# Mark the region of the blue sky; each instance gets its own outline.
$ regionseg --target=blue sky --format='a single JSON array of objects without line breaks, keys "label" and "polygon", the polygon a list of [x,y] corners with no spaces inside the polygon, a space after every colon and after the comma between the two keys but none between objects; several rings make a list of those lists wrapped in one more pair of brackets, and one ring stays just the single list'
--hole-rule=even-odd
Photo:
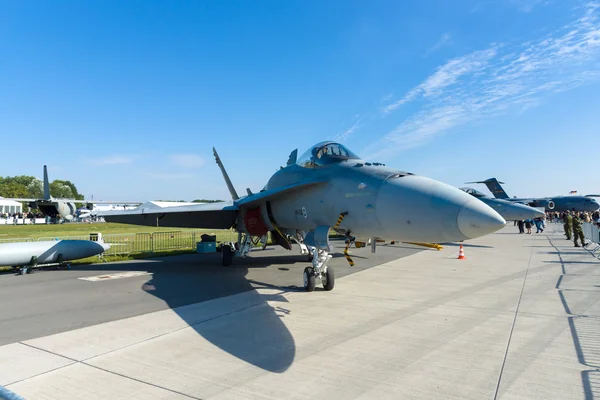
[{"label": "blue sky", "polygon": [[0,175],[41,175],[42,165],[47,163],[51,179],[70,179],[87,198],[118,200],[229,198],[211,152],[215,145],[238,191],[259,190],[296,147],[300,153],[318,141],[336,138],[364,158],[461,186],[467,181],[498,177],[510,196],[533,196],[600,192],[597,162],[600,116],[600,4],[586,1],[482,0],[402,2],[394,1],[177,1],[62,1],[50,2],[0,2],[0,136],[2,140]]}]

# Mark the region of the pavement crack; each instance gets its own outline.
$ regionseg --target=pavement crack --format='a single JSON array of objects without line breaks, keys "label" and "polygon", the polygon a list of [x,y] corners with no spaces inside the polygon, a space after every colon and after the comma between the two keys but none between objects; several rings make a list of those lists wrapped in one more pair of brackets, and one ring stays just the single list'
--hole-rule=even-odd
[{"label": "pavement crack", "polygon": [[88,363],[84,361],[79,361],[75,359],[65,356],[59,354],[46,349],[40,348],[23,342],[19,342],[20,344],[59,357],[69,360],[71,363],[39,373],[17,381],[12,382],[6,385],[7,387],[29,379],[77,364],[82,364],[92,368],[131,380],[148,385],[195,400],[203,400],[202,398],[191,396],[187,394],[155,384],[148,382],[122,374],[99,367]]},{"label": "pavement crack", "polygon": [[517,318],[525,287],[526,282],[531,264],[533,254],[535,247],[536,237],[534,236],[533,242],[531,245],[531,249],[528,262],[523,281],[520,293],[514,313],[513,321],[511,327],[504,354],[503,359],[496,386],[493,399],[495,400],[497,399],[507,358]]},{"label": "pavement crack", "polygon": [[176,394],[183,396],[190,399],[199,400],[203,400],[202,398],[189,395],[185,393],[181,392],[159,385],[139,379],[129,376],[97,366],[87,363],[82,361],[81,364],[94,368],[98,370],[118,376],[124,378],[140,383],[148,385],[157,388]]}]

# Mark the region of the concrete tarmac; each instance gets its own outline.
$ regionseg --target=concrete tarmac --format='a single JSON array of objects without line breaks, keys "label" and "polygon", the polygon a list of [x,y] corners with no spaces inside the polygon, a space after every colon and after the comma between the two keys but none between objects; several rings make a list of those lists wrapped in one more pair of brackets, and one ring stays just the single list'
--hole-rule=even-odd
[{"label": "concrete tarmac", "polygon": [[[272,287],[290,290],[303,285],[302,271],[309,263],[306,255],[302,256],[297,245],[290,252],[278,246],[270,246],[263,250],[252,251],[250,258],[234,260],[233,265],[224,268],[221,264],[220,253],[204,254],[195,254],[83,266],[76,266],[71,270],[56,270],[36,271],[32,274],[21,276],[12,273],[0,275],[0,304],[6,305],[0,313],[0,345],[21,341],[111,321],[231,295],[262,287]],[[415,253],[424,248],[406,244],[399,244],[392,246],[380,246],[375,254],[371,254],[370,248],[351,249],[356,266],[350,267],[343,255],[337,254],[330,264],[335,270],[336,276],[341,277],[388,261]],[[80,278],[105,277],[100,284]],[[331,243],[339,250],[343,249],[343,241],[335,240]]]},{"label": "concrete tarmac", "polygon": [[[464,244],[467,260],[457,260],[458,246],[448,245],[440,252],[427,250],[338,278],[334,291],[306,293],[290,287],[261,285],[252,290],[33,339],[0,346],[0,384],[28,399],[374,399],[592,399],[600,397],[600,262],[582,248],[576,248],[560,234],[519,235],[511,224],[499,232]],[[85,281],[96,287],[108,281]]]}]

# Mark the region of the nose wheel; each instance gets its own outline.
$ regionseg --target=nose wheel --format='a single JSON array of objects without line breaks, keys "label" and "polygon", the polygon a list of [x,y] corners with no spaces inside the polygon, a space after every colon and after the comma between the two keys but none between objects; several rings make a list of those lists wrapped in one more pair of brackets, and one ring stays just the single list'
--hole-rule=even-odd
[{"label": "nose wheel", "polygon": [[311,261],[313,265],[304,269],[303,277],[304,287],[307,292],[313,292],[316,286],[316,280],[320,279],[324,289],[327,291],[333,290],[335,283],[335,276],[333,268],[326,265],[326,264],[332,257],[327,250],[318,250],[313,247],[312,252],[313,257]]}]

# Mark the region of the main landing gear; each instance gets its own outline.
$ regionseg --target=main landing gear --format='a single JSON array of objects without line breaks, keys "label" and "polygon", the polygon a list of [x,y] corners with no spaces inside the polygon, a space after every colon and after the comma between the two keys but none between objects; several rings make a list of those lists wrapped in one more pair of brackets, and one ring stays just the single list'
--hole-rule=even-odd
[{"label": "main landing gear", "polygon": [[315,289],[316,283],[316,278],[320,279],[324,289],[328,291],[333,290],[335,283],[335,276],[333,268],[326,265],[326,264],[332,257],[327,250],[319,250],[314,247],[311,248],[312,260],[312,266],[305,268],[303,276],[305,290],[311,292]]},{"label": "main landing gear", "polygon": [[265,235],[254,240],[251,235],[244,233],[238,233],[238,239],[237,243],[233,242],[224,243],[221,247],[222,259],[222,266],[230,266],[233,261],[233,257],[236,256],[243,258],[248,256],[255,244],[262,243],[263,249],[266,248],[268,237]]}]

